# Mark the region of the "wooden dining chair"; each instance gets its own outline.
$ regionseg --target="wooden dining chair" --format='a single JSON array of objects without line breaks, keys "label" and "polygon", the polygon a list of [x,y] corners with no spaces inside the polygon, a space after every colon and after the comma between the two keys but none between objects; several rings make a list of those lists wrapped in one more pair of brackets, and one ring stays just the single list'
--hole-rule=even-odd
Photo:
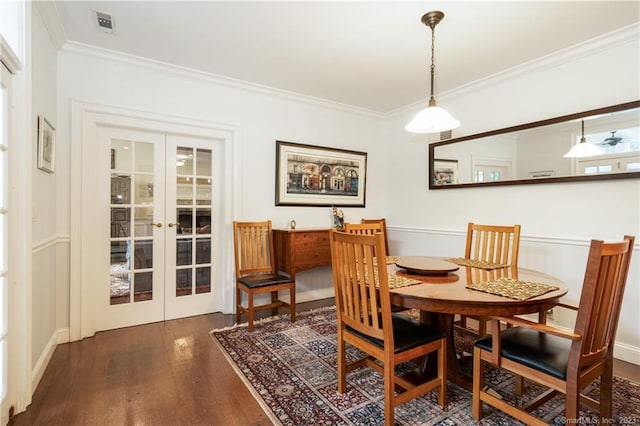
[{"label": "wooden dining chair", "polygon": [[[385,219],[362,219],[361,224],[346,223],[344,229],[345,232],[363,235],[373,235],[378,233],[383,234],[386,253],[388,254],[388,245],[386,231]],[[392,305],[392,312],[400,312],[407,311],[407,309],[398,306]]]},{"label": "wooden dining chair", "polygon": [[345,223],[344,232],[355,234],[366,235],[373,235],[377,233],[382,233],[385,244],[385,252],[388,253],[386,245],[386,235],[384,232],[384,228],[379,223]]},{"label": "wooden dining chair", "polygon": [[[518,260],[521,226],[517,224],[512,226],[492,225],[486,225],[471,223],[468,223],[464,258],[467,259],[509,266],[510,267],[517,267]],[[460,316],[460,318],[456,323],[460,329],[469,332],[474,331],[467,326],[467,318],[472,318],[478,321],[478,335],[481,337],[486,335],[488,318],[479,316]]]},{"label": "wooden dining chair", "polygon": [[[368,235],[354,234],[332,230],[330,237],[338,329],[337,333],[338,355],[337,365],[338,379],[337,387],[340,394],[346,392],[346,377],[348,372],[366,365],[383,375],[385,425],[394,425],[394,408],[434,389],[438,389],[438,402],[443,408],[446,403],[446,342],[445,335],[409,317],[391,313],[387,266],[384,262],[374,262],[373,257],[386,255],[382,233]],[[437,352],[437,377],[417,385],[406,379],[395,374],[395,366],[427,355]],[[346,343],[367,354],[362,358],[347,364]]]},{"label": "wooden dining chair", "polygon": [[380,232],[384,235],[385,241],[385,247],[387,255],[390,255],[386,225],[386,219],[384,218],[376,219],[366,218],[362,218],[361,221],[362,224],[375,224],[379,225]]},{"label": "wooden dining chair", "polygon": [[[612,371],[615,336],[635,237],[625,236],[624,241],[607,243],[596,240],[591,241],[574,331],[570,332],[516,317],[501,317],[493,319],[491,335],[476,341],[474,348],[473,413],[476,420],[482,419],[482,402],[486,403],[506,413],[527,424],[542,424],[539,419],[531,415],[530,411],[540,406],[560,392],[565,394],[566,413],[563,422],[567,424],[579,424],[579,404],[583,403],[599,411],[602,422],[612,419]],[[525,406],[516,407],[484,390],[484,370],[487,362],[550,388]],[[579,393],[596,378],[600,378],[599,402]],[[502,331],[497,325],[500,320],[516,326]]]},{"label": "wooden dining chair", "polygon": [[[239,322],[243,313],[247,315],[248,331],[254,331],[254,315],[256,311],[268,309],[272,309],[272,315],[276,315],[278,307],[285,307],[289,309],[291,321],[295,322],[295,281],[288,277],[277,273],[273,256],[274,250],[273,236],[271,220],[259,222],[242,222],[234,221],[233,225],[234,233],[234,246],[236,281],[236,322]],[[254,295],[271,292],[271,299],[270,303],[255,306],[254,301]],[[289,302],[278,299],[278,293],[282,290],[289,290],[290,298]],[[247,307],[242,304],[242,293],[247,294]]]}]

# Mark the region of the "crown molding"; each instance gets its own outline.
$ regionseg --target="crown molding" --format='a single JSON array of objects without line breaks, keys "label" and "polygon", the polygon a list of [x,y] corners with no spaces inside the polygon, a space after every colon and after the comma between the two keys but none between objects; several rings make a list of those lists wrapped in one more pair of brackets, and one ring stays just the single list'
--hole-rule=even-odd
[{"label": "crown molding", "polygon": [[[305,103],[356,114],[368,117],[387,119],[421,109],[424,105],[424,99],[387,112],[381,112],[271,87],[163,62],[76,42],[65,42],[62,47],[63,51],[85,56],[95,57],[131,65],[145,67],[157,71],[205,81],[215,84]],[[638,43],[640,36],[640,24],[633,24],[547,55],[521,64],[441,93],[437,96],[440,101],[445,101],[449,98],[458,97],[519,76],[552,68],[579,58],[592,55],[626,43]],[[57,9],[53,6],[58,20]]]},{"label": "crown molding", "polygon": [[55,1],[35,1],[34,3],[39,12],[48,33],[53,43],[57,50],[60,50],[63,46],[67,39],[66,33],[62,19],[60,15]]},{"label": "crown molding", "polygon": [[102,48],[82,43],[70,41],[64,44],[62,51],[84,56],[94,57],[114,62],[147,68],[156,71],[193,79],[197,79],[218,85],[278,97],[284,99],[295,101],[374,118],[385,118],[386,114],[371,110],[298,93],[211,73],[137,56]]},{"label": "crown molding", "polygon": [[[640,39],[640,24],[633,24],[606,34],[566,48],[547,55],[515,66],[491,75],[438,94],[438,100],[441,101],[460,96],[527,74],[553,68],[568,62],[605,51],[617,46],[629,43],[638,43]],[[425,99],[396,109],[386,114],[388,118],[415,111],[424,107]]]}]

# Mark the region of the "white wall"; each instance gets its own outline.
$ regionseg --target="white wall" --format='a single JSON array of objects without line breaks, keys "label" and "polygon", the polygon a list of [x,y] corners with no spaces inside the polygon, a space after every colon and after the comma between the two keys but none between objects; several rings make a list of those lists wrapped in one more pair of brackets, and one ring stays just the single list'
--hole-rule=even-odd
[{"label": "white wall", "polygon": [[37,169],[37,117],[43,115],[53,126],[57,128],[57,50],[52,41],[42,17],[40,7],[32,7],[31,51],[32,87],[32,126],[33,155],[31,161],[33,195],[32,200],[31,224],[32,228],[32,320],[31,324],[32,334],[32,367],[41,364],[45,364],[55,348],[56,341],[52,339],[56,332],[57,294],[56,287],[58,268],[69,269],[67,264],[57,262],[57,179],[58,173],[50,174]]},{"label": "white wall", "polygon": [[[330,207],[278,207],[274,201],[276,140],[349,149],[368,152],[368,169],[370,176],[367,183],[366,208],[344,208],[347,219],[359,221],[363,216],[380,216],[384,211],[385,144],[384,123],[380,116],[267,89],[249,90],[238,84],[221,83],[216,78],[143,61],[136,58],[125,58],[102,51],[69,45],[59,54],[59,142],[63,145],[58,152],[62,162],[69,164],[70,155],[69,142],[75,137],[71,114],[73,101],[124,108],[128,110],[223,124],[239,129],[238,147],[240,151],[237,167],[241,174],[239,181],[232,184],[240,186],[239,212],[235,220],[254,220],[270,218],[275,227],[286,227],[291,219],[295,219],[299,228],[310,227],[330,227]],[[332,294],[330,268],[299,273],[297,299],[302,301]],[[58,178],[70,179],[59,184],[59,200],[71,200],[67,191],[75,186],[68,176]],[[64,218],[72,217],[72,210],[78,207],[69,203],[67,210],[62,209],[59,213]],[[61,226],[60,233],[64,235],[71,233],[69,220]],[[68,284],[61,291],[64,299],[70,299],[70,290]]]},{"label": "white wall", "polygon": [[[570,289],[568,299],[577,303],[584,273],[588,241],[593,238],[609,240],[620,239],[627,233],[640,238],[640,183],[639,179],[458,189],[427,190],[427,137],[407,134],[403,127],[417,111],[413,110],[399,113],[389,120],[388,179],[386,214],[391,230],[391,239],[397,239],[402,255],[417,251],[437,255],[461,255],[463,248],[462,234],[468,221],[480,223],[520,223],[522,227],[521,266],[542,270],[561,279]],[[567,51],[541,61],[541,66],[529,65],[484,82],[478,82],[456,92],[438,97],[439,106],[447,108],[463,125],[452,133],[457,137],[640,99],[638,28],[630,37],[612,37],[612,42],[600,41],[594,49],[577,49],[575,53]],[[640,245],[636,244],[618,331],[618,343],[628,349],[626,357],[640,365],[640,334],[637,327],[639,320]],[[407,208],[407,199],[411,199],[411,208]]]},{"label": "white wall", "polygon": [[[61,162],[69,164],[69,141],[72,136],[71,102],[75,100],[238,126],[241,130],[241,213],[237,219],[272,218],[276,227],[284,227],[294,217],[300,227],[329,226],[329,208],[274,207],[275,140],[324,145],[368,152],[367,208],[345,210],[347,220],[358,221],[361,217],[386,215],[390,224],[392,245],[406,252],[412,244],[427,254],[438,254],[440,249],[454,255],[467,221],[523,224],[523,265],[543,269],[560,278],[571,287],[570,297],[574,299],[579,292],[588,240],[593,237],[608,239],[619,238],[625,233],[639,235],[640,188],[637,180],[431,191],[427,190],[427,150],[424,137],[409,135],[402,129],[415,111],[405,111],[387,119],[264,89],[251,90],[213,78],[131,58],[124,59],[106,52],[69,45],[59,55],[58,153]],[[438,99],[440,104],[450,109],[464,124],[454,135],[469,134],[623,102],[639,98],[637,39],[634,43],[614,43],[596,51],[580,51],[578,55],[561,54],[554,60],[527,68],[526,72],[506,74],[488,82],[467,87]],[[634,261],[620,327],[619,340],[637,350],[640,345],[636,330],[638,290],[638,262]],[[300,300],[326,294],[331,285],[329,268],[299,274]],[[59,175],[59,200],[68,200],[69,176]],[[70,224],[60,222],[59,235],[69,235]],[[59,209],[60,217],[69,218],[73,205]],[[59,299],[69,299],[69,287],[61,286]],[[611,221],[611,209],[624,213]]]}]

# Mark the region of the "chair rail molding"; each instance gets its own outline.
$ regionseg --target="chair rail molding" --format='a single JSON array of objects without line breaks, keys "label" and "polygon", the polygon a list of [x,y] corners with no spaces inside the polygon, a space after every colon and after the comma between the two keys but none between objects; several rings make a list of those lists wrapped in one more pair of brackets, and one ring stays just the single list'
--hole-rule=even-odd
[{"label": "chair rail molding", "polygon": [[[591,239],[577,238],[561,238],[541,236],[527,236],[521,235],[521,241],[555,245],[589,247]],[[387,230],[407,233],[411,233],[437,235],[464,237],[466,236],[466,231],[460,230],[455,230],[431,228],[417,227],[393,226],[387,226]],[[634,250],[640,249],[640,243],[636,242],[634,245]]]},{"label": "chair rail molding", "polygon": [[58,244],[69,244],[71,240],[70,235],[57,235],[59,236],[54,236],[33,244],[32,249],[33,254],[43,251],[49,248]]}]

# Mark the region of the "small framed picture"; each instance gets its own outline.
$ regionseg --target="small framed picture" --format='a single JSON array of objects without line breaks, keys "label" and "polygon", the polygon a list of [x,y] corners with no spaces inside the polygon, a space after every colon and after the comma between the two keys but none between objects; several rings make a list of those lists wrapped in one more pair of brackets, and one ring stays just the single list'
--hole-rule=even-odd
[{"label": "small framed picture", "polygon": [[38,116],[38,144],[37,167],[42,170],[48,173],[53,173],[55,165],[55,150],[56,138],[55,129],[47,119],[43,116]]},{"label": "small framed picture", "polygon": [[440,159],[434,159],[434,166],[433,185],[439,186],[443,185],[458,184],[458,160]]}]

